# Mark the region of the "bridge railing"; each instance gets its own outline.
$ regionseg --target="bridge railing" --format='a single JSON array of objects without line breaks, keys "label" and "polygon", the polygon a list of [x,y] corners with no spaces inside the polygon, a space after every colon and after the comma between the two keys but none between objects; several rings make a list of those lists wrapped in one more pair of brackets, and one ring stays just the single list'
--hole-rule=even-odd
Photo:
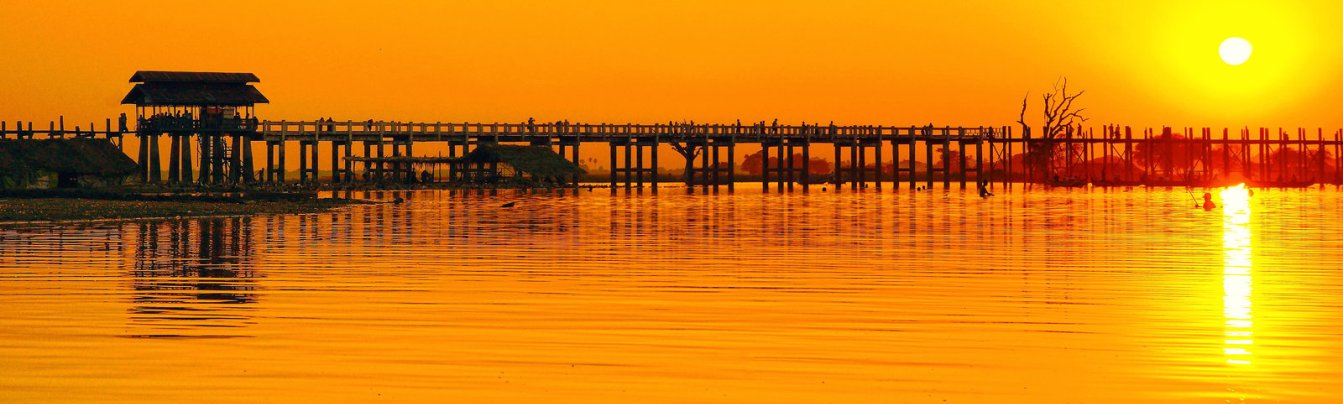
[{"label": "bridge railing", "polygon": [[816,140],[855,138],[895,139],[905,137],[943,138],[988,137],[1007,137],[1010,133],[1007,127],[897,126],[815,125],[733,124],[633,124],[538,122],[509,123],[493,122],[446,122],[356,121],[264,121],[259,124],[259,132],[268,135],[282,134],[297,136],[325,135],[434,137],[527,136],[547,137],[570,136],[590,136],[616,138],[656,136],[673,137],[722,137],[729,136],[753,138],[795,138],[804,137]]}]

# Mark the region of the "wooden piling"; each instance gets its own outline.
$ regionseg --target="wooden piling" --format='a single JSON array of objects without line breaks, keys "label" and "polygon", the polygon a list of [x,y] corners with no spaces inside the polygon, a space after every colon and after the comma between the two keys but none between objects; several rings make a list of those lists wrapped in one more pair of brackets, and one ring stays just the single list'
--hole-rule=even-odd
[{"label": "wooden piling", "polygon": [[158,135],[152,133],[149,137],[149,162],[148,166],[149,170],[149,183],[158,184],[162,183],[162,174],[160,164],[160,159]]},{"label": "wooden piling", "polygon": [[169,155],[170,153],[168,172],[168,181],[170,184],[177,185],[181,183],[180,171],[181,159],[180,151],[181,135],[170,135]]}]

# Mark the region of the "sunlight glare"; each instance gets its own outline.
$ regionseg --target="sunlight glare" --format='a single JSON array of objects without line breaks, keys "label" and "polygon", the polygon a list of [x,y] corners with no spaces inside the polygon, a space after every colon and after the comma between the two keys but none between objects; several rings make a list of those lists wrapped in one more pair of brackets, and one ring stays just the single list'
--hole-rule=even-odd
[{"label": "sunlight glare", "polygon": [[1223,41],[1219,47],[1219,53],[1223,61],[1229,65],[1236,66],[1243,64],[1248,60],[1252,52],[1252,45],[1247,40],[1237,37],[1231,37]]},{"label": "sunlight glare", "polygon": [[1234,365],[1252,365],[1250,346],[1254,345],[1253,330],[1254,326],[1252,304],[1253,281],[1252,274],[1253,262],[1250,223],[1249,195],[1244,183],[1223,189],[1220,193],[1223,209],[1223,238],[1224,260],[1223,283],[1224,347],[1227,363]]}]

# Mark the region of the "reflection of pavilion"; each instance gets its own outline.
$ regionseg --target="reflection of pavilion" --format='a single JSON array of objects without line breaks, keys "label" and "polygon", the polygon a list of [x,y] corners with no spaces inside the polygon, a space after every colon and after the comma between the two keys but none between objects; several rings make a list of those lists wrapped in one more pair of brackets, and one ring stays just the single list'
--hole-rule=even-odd
[{"label": "reflection of pavilion", "polygon": [[169,333],[154,333],[158,336],[197,336],[182,331],[206,328],[218,331],[222,327],[241,327],[250,323],[250,316],[241,304],[255,303],[252,258],[254,253],[251,241],[252,226],[250,218],[233,218],[183,219],[139,224],[135,244],[135,267],[132,273],[134,293],[130,315],[132,323],[162,330],[176,330]]},{"label": "reflection of pavilion", "polygon": [[1224,351],[1227,363],[1235,365],[1247,365],[1252,363],[1253,323],[1251,294],[1252,290],[1252,269],[1253,265],[1250,223],[1250,210],[1247,200],[1229,197],[1225,192],[1223,196],[1224,210],[1224,261],[1223,284],[1224,288],[1223,305],[1225,325]]}]

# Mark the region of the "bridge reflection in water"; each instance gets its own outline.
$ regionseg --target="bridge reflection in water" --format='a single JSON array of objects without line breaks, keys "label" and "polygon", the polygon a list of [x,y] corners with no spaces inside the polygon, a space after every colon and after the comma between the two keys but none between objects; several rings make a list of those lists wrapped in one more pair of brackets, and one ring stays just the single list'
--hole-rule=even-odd
[{"label": "bridge reflection in water", "polygon": [[249,305],[257,302],[252,239],[252,219],[245,217],[228,218],[182,219],[138,223],[134,227],[135,236],[134,266],[131,275],[133,293],[129,316],[130,324],[147,328],[146,332],[137,332],[134,337],[173,338],[221,338],[243,336],[226,330],[242,328],[253,323]]}]

